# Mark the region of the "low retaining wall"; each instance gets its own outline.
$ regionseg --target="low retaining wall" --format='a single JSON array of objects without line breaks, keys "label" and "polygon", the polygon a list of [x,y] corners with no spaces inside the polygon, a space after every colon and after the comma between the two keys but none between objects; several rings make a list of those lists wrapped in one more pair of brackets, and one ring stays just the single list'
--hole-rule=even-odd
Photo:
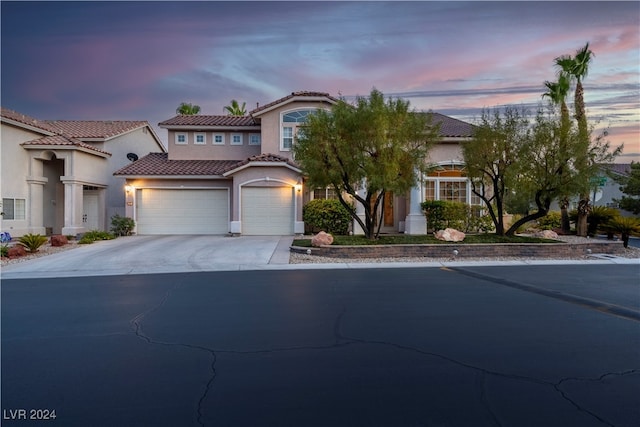
[{"label": "low retaining wall", "polygon": [[337,246],[324,246],[317,248],[312,248],[293,246],[289,249],[293,252],[306,254],[311,248],[311,254],[321,256],[336,258],[394,258],[411,257],[444,258],[453,256],[453,251],[458,250],[456,257],[461,258],[504,257],[527,257],[554,258],[581,257],[591,254],[602,254],[619,255],[624,253],[625,249],[621,241],[610,241],[598,242],[594,241],[589,243],[533,243],[483,244],[441,244],[379,245]]}]

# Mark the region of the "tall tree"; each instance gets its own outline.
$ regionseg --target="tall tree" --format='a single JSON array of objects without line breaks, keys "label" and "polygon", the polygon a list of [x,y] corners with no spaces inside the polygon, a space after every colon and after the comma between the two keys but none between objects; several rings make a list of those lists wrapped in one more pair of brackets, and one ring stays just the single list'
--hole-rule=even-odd
[{"label": "tall tree", "polygon": [[[571,152],[582,143],[576,125],[566,129],[553,110],[545,112],[541,107],[533,118],[528,117],[527,113],[507,106],[502,113],[498,109],[491,112],[485,110],[472,140],[463,146],[463,154],[474,193],[484,202],[499,235],[513,235],[522,224],[543,217],[548,213],[551,201],[563,194],[570,194],[593,173],[593,169],[598,163],[611,161],[620,148],[612,153],[602,135],[594,139],[588,150],[591,161],[588,168],[577,168],[575,159],[567,157],[566,151]],[[506,229],[503,219],[505,198],[513,192],[517,192],[518,198],[528,200],[529,213]]]},{"label": "tall tree", "polygon": [[240,106],[237,100],[233,99],[232,99],[230,103],[230,105],[224,107],[224,108],[228,113],[229,115],[236,116],[244,116],[246,113],[246,102],[243,102],[242,106]]},{"label": "tall tree", "polygon": [[[382,93],[373,88],[368,98],[359,96],[353,106],[342,99],[334,104],[330,112],[322,109],[308,116],[307,122],[293,147],[295,158],[306,175],[308,184],[312,187],[330,187],[334,189],[342,205],[346,207],[369,239],[376,239],[380,224],[376,231],[376,220],[382,208],[385,195],[390,192],[402,194],[408,192],[416,183],[427,167],[425,160],[431,145],[437,139],[439,126],[431,125],[431,114],[417,113],[409,109],[409,102],[398,99],[385,99]],[[359,217],[351,201],[362,206],[365,220]]]},{"label": "tall tree", "polygon": [[[547,81],[543,82],[547,90],[541,97],[548,97],[552,105],[556,107],[560,106],[560,154],[564,154],[566,158],[565,162],[560,163],[558,173],[562,174],[567,166],[570,158],[567,141],[571,126],[571,122],[569,110],[566,103],[566,99],[570,90],[570,77],[563,71],[558,74],[558,80],[554,82]],[[570,231],[570,220],[568,212],[569,202],[569,194],[564,194],[559,197],[559,203],[561,210],[561,229],[567,235]]]},{"label": "tall tree", "polygon": [[182,102],[178,107],[176,110],[176,113],[182,115],[195,115],[199,114],[201,109],[200,106],[194,104]]},{"label": "tall tree", "polygon": [[[595,55],[589,48],[589,42],[584,46],[576,51],[575,56],[565,55],[559,57],[555,59],[555,63],[561,73],[565,74],[575,81],[576,85],[574,97],[574,106],[575,116],[578,126],[578,134],[582,143],[574,154],[577,162],[575,167],[582,168],[587,168],[589,159],[588,153],[590,140],[585,107],[583,81],[588,74],[590,64]],[[590,211],[589,184],[588,179],[583,185],[580,195],[580,200],[578,206],[578,218],[576,226],[576,234],[579,236],[586,236],[588,231],[587,228],[587,217]]]}]

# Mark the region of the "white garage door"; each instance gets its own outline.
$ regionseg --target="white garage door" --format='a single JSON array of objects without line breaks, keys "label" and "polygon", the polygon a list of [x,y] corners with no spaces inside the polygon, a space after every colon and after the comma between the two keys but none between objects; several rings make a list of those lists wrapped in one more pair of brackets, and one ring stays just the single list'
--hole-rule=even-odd
[{"label": "white garage door", "polygon": [[241,189],[242,197],[242,235],[288,235],[293,234],[294,214],[293,187],[245,187]]},{"label": "white garage door", "polygon": [[228,220],[228,190],[168,189],[139,189],[136,193],[137,234],[225,234],[229,231]]}]

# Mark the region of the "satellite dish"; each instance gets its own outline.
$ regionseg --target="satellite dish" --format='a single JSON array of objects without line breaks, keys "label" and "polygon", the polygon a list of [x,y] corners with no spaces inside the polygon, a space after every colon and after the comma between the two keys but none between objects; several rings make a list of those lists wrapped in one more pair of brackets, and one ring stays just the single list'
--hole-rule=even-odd
[{"label": "satellite dish", "polygon": [[138,160],[138,156],[134,153],[128,153],[127,156],[128,160],[132,161],[133,162],[137,160]]}]

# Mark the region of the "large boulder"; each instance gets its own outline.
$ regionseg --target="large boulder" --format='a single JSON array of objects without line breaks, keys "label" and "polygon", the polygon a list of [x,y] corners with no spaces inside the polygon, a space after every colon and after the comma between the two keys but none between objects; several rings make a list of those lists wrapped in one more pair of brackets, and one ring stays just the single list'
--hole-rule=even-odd
[{"label": "large boulder", "polygon": [[51,246],[55,247],[62,246],[68,244],[68,240],[66,236],[62,235],[52,235],[50,239]]},{"label": "large boulder", "polygon": [[543,230],[536,233],[535,232],[535,237],[537,237],[547,239],[558,239],[558,235],[555,231],[551,230]]},{"label": "large boulder", "polygon": [[444,241],[457,242],[463,241],[465,237],[465,233],[452,228],[446,228],[446,229],[435,232],[434,235],[436,239]]},{"label": "large boulder", "polygon": [[8,250],[8,258],[12,259],[28,255],[24,247],[20,245],[14,245],[16,246],[9,247]]},{"label": "large boulder", "polygon": [[319,233],[312,237],[311,242],[312,246],[317,247],[319,247],[325,245],[331,245],[333,242],[333,236],[323,231],[320,231]]}]

